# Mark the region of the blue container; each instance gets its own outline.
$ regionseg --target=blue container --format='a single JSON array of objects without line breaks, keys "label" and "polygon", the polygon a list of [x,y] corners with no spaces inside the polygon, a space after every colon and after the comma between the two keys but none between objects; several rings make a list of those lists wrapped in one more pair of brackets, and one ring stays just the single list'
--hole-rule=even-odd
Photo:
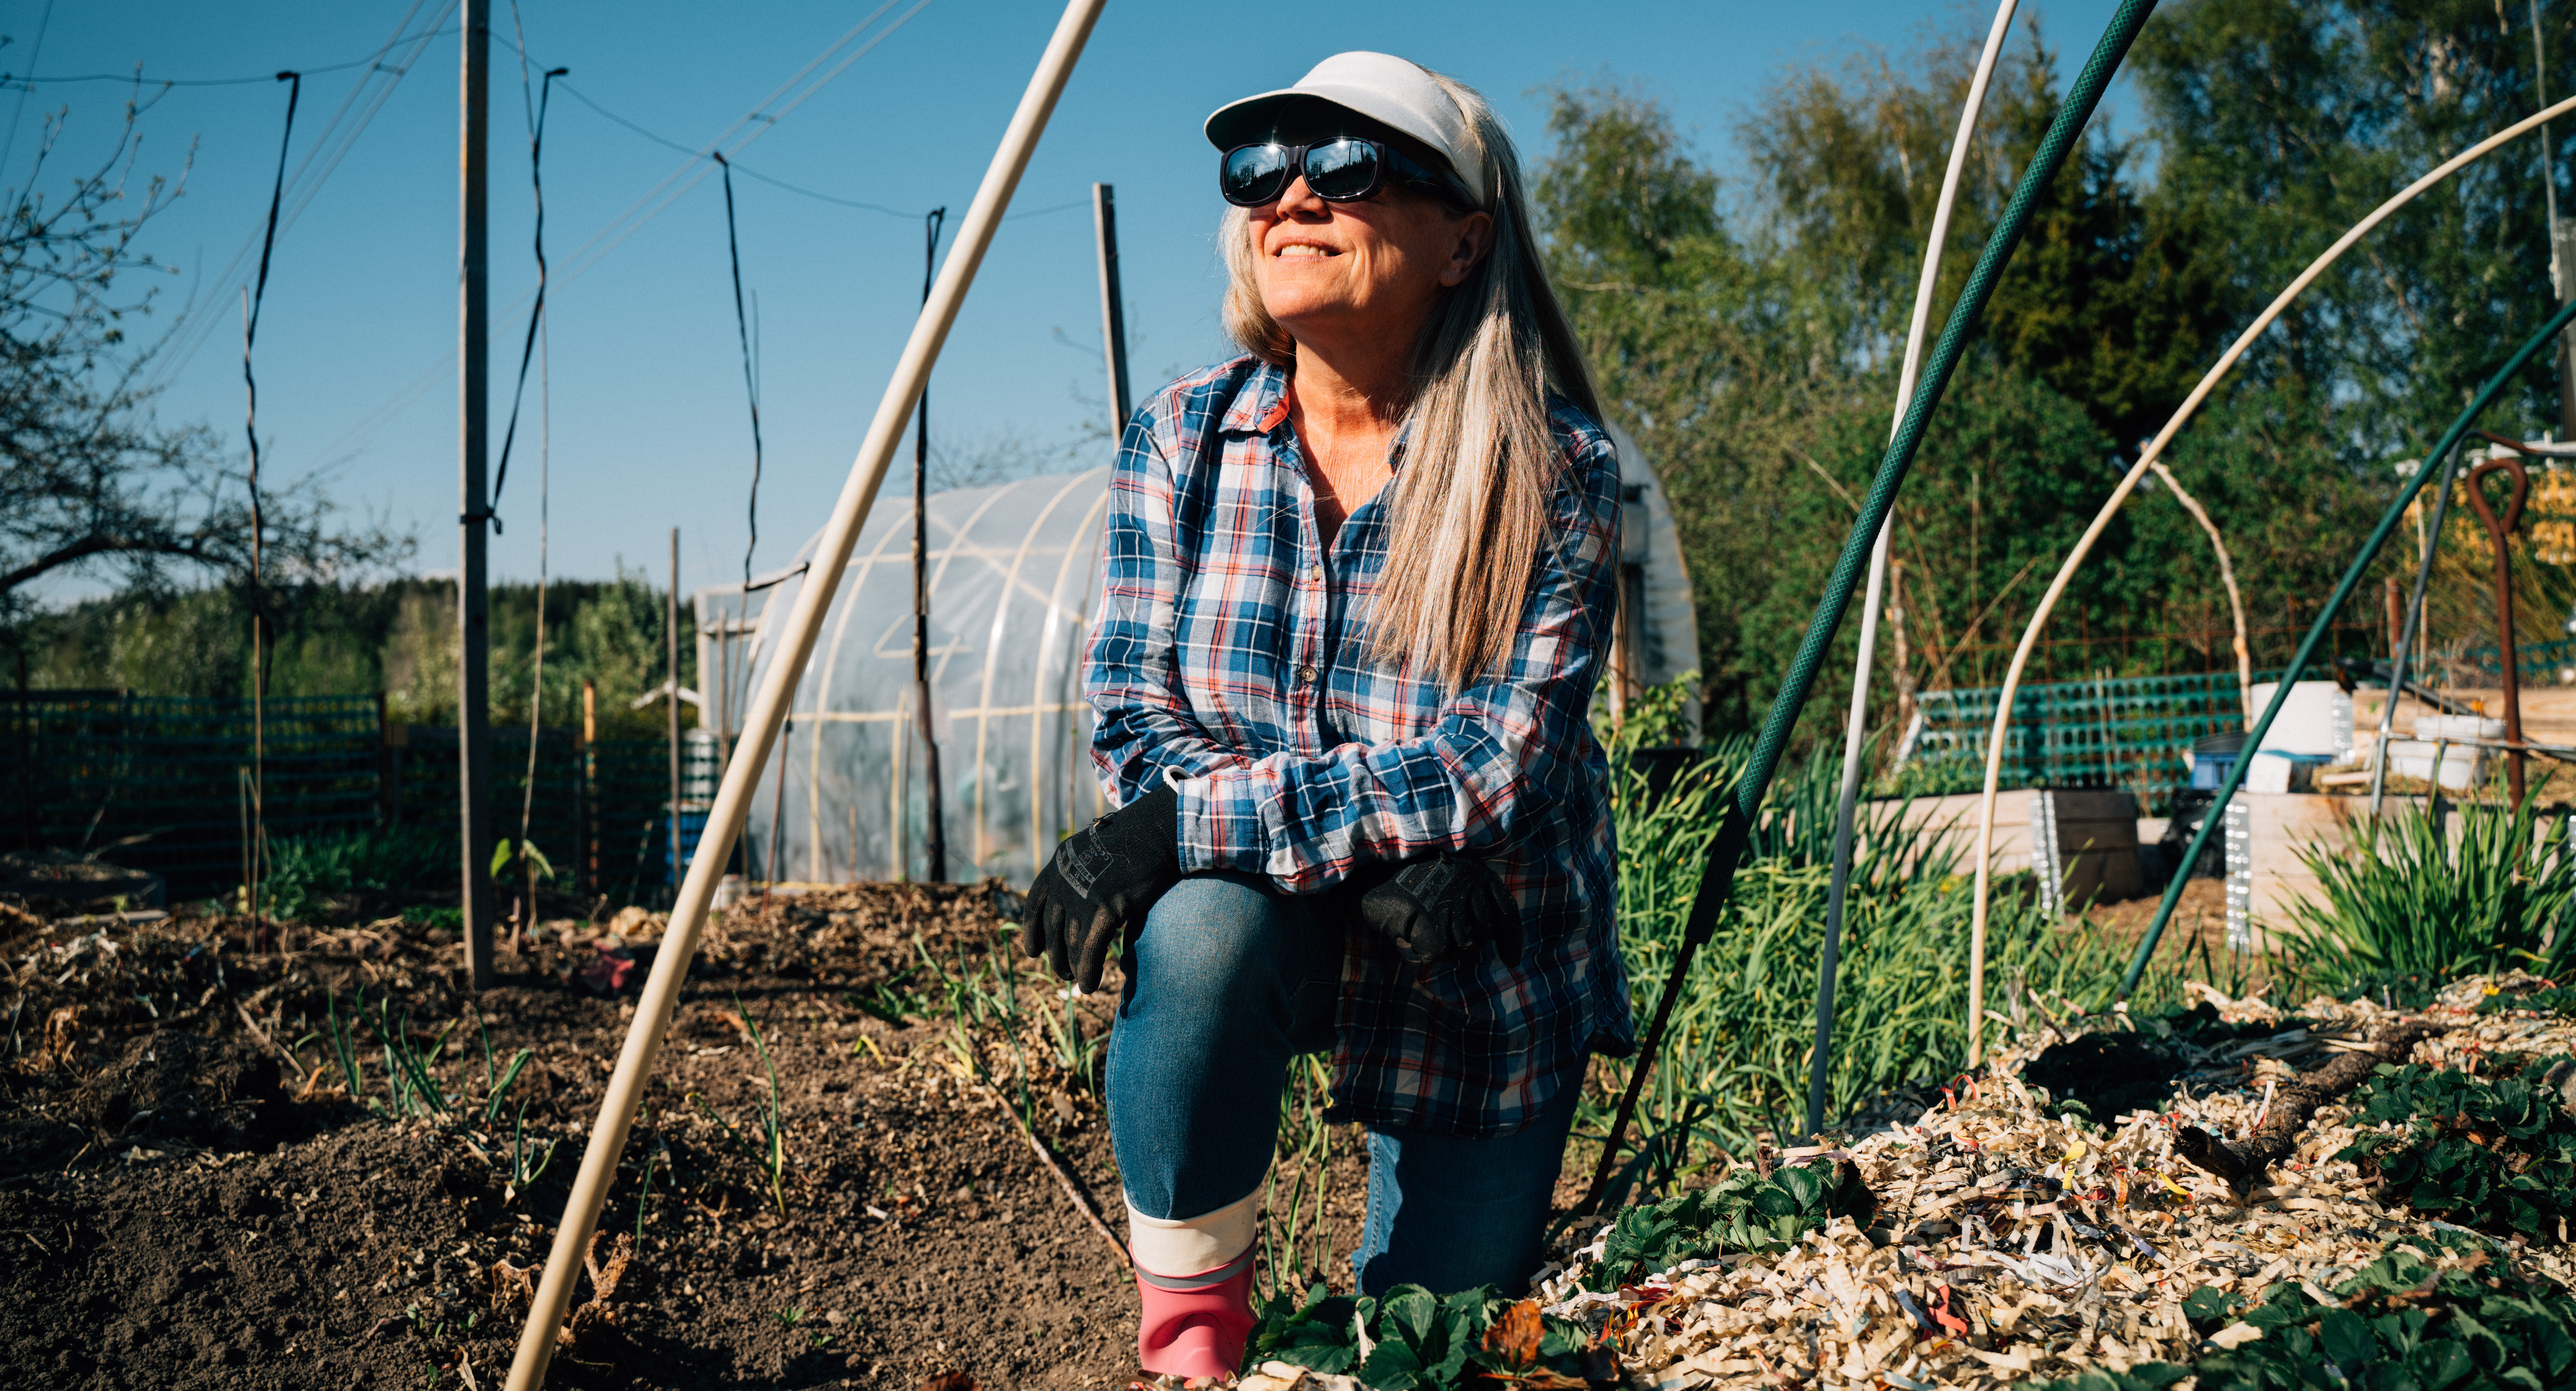
[{"label": "blue container", "polygon": [[[666,803],[662,816],[656,818],[655,834],[647,854],[651,867],[642,876],[643,882],[667,886],[673,883],[669,858],[669,811]],[[681,862],[683,869],[692,861],[709,816],[708,808],[683,806],[679,814]]]},{"label": "blue container", "polygon": [[2193,743],[2190,786],[2194,790],[2215,791],[2220,787],[2242,757],[2247,735],[2240,730],[2206,736]]}]

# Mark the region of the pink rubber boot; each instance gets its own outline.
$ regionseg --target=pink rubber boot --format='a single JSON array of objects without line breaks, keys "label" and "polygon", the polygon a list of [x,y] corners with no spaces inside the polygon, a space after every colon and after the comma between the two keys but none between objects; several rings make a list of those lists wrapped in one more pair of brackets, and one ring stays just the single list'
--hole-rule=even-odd
[{"label": "pink rubber boot", "polygon": [[1138,1351],[1140,1369],[1148,1373],[1192,1379],[1228,1377],[1239,1369],[1251,1325],[1252,1252],[1247,1249],[1240,1257],[1215,1270],[1175,1278],[1151,1272],[1140,1262],[1135,1267],[1141,1311]]}]

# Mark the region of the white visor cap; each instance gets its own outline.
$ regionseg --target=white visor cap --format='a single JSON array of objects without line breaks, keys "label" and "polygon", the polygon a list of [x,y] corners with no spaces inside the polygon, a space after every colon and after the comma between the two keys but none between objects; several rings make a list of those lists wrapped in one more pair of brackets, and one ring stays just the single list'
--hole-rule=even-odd
[{"label": "white visor cap", "polygon": [[1401,57],[1369,51],[1350,51],[1327,57],[1290,88],[1263,93],[1226,104],[1206,119],[1204,134],[1220,151],[1264,139],[1276,109],[1300,98],[1317,98],[1350,110],[1422,142],[1446,161],[1462,186],[1482,205],[1490,202],[1486,179],[1463,113],[1427,70]]}]

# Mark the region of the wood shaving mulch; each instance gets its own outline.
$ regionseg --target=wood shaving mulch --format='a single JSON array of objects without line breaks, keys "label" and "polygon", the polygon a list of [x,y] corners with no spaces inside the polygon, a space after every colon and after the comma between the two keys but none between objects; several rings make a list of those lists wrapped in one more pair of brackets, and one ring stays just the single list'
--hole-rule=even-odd
[{"label": "wood shaving mulch", "polygon": [[[2359,1137],[2346,1104],[2320,1107],[2267,1184],[2240,1195],[2175,1152],[2177,1129],[2194,1124],[2228,1141],[2250,1135],[2275,1084],[2367,1042],[2403,1018],[2423,1018],[2450,1031],[2415,1045],[2415,1062],[2474,1070],[2494,1055],[2576,1053],[2576,1019],[2475,1011],[2488,996],[2537,989],[2543,982],[2518,975],[2456,982],[2429,1009],[2408,1014],[2371,1001],[2311,1000],[2294,1011],[2193,986],[2229,1023],[2281,1024],[2274,1036],[2206,1050],[2164,1114],[2137,1110],[2098,1126],[2064,1121],[2019,1073],[2058,1033],[2035,1027],[2008,1038],[1985,1079],[1957,1083],[1947,1102],[1842,1149],[1787,1151],[1790,1164],[1849,1159],[1881,1204],[1868,1232],[1841,1218],[1786,1253],[1691,1261],[1609,1295],[1581,1290],[1579,1277],[1601,1240],[1542,1272],[1538,1296],[1551,1312],[1609,1333],[1631,1384],[1663,1391],[1764,1386],[1978,1388],[2157,1361],[2189,1364],[2208,1347],[2184,1315],[2183,1300],[2204,1286],[2242,1295],[2293,1280],[2319,1296],[2375,1259],[2386,1241],[2462,1229],[2382,1204],[2352,1163],[2331,1158]],[[2494,1247],[2528,1274],[2576,1283],[2563,1243],[2531,1248],[2517,1239]]]}]

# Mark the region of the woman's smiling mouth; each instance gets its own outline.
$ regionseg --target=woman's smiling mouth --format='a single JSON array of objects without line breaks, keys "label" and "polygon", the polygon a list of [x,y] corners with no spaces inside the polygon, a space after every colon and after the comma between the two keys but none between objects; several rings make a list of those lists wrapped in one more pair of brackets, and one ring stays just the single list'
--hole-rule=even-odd
[{"label": "woman's smiling mouth", "polygon": [[1341,254],[1339,249],[1309,242],[1290,242],[1280,246],[1271,253],[1274,259],[1314,259],[1335,257]]}]

